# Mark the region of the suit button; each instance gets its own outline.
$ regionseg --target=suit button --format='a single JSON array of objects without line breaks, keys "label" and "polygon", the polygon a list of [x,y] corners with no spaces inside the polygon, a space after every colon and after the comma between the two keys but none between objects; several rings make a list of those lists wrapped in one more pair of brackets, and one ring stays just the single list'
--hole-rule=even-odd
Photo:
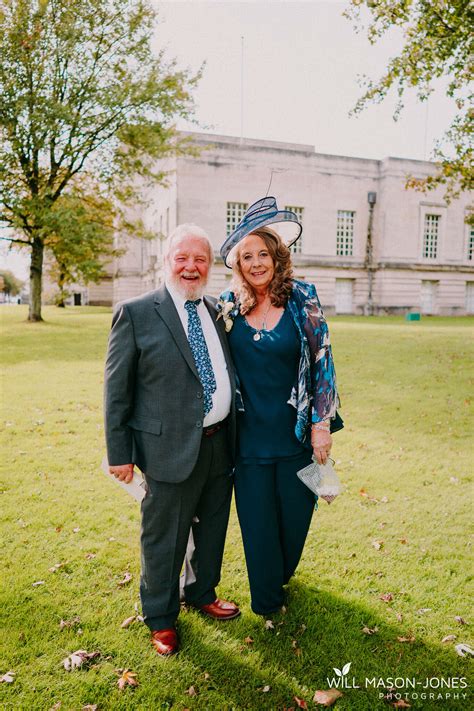
[{"label": "suit button", "polygon": [[200,399],[201,399],[203,395],[201,391],[198,391],[197,394],[197,398]]},{"label": "suit button", "polygon": [[196,423],[196,427],[199,428],[203,427],[202,426],[202,422],[201,421],[197,421]]}]

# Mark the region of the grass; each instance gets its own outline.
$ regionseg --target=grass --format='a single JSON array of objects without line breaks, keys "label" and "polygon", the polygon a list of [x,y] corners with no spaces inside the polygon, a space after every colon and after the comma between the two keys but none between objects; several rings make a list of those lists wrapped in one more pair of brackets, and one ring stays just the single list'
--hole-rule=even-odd
[{"label": "grass", "polygon": [[[218,624],[188,610],[181,613],[179,623],[183,651],[175,658],[160,659],[151,651],[145,626],[137,623],[121,630],[121,621],[133,614],[138,597],[139,561],[139,511],[137,505],[100,473],[103,444],[101,409],[103,364],[111,312],[99,308],[45,309],[46,324],[26,324],[24,307],[1,307],[4,376],[3,387],[2,559],[0,676],[9,670],[15,671],[15,682],[0,684],[0,709],[49,709],[61,702],[60,710],[78,710],[90,703],[104,709],[285,709],[296,706],[295,696],[305,699],[310,710],[315,689],[326,689],[334,668],[352,662],[347,678],[362,688],[347,688],[335,707],[350,710],[387,708],[382,688],[365,687],[364,680],[394,677],[413,679],[468,677],[469,660],[456,655],[455,643],[472,643],[471,627],[456,622],[455,615],[470,621],[469,523],[471,486],[470,405],[473,320],[432,318],[406,324],[401,318],[334,318],[330,322],[346,429],[335,436],[334,457],[347,490],[331,507],[324,504],[314,516],[302,563],[289,587],[287,613],[277,618],[271,631],[250,610],[245,568],[236,515],[232,513],[219,594],[240,603],[244,614],[238,620]],[[423,698],[420,686],[409,700],[413,709],[468,709],[469,698],[451,696],[470,689],[429,689],[433,697]],[[60,661],[78,648],[102,653],[89,670],[65,672]],[[118,668],[129,668],[138,674],[138,688],[117,689]],[[128,586],[117,585],[127,570],[133,576]],[[60,621],[80,620],[61,631]],[[362,627],[379,628],[374,635],[363,634]],[[441,644],[443,636],[456,635],[455,642]],[[379,598],[387,592],[394,597],[388,604]],[[415,637],[415,642],[399,642],[396,637]],[[185,693],[193,685],[196,696]]]}]

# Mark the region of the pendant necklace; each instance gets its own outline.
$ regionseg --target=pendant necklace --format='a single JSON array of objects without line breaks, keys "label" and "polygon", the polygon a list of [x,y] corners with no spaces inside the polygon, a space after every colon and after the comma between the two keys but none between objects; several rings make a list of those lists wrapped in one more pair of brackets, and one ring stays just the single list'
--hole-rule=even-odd
[{"label": "pendant necklace", "polygon": [[258,341],[262,338],[262,331],[267,329],[266,328],[266,319],[268,315],[270,309],[272,305],[271,300],[264,314],[262,319],[262,323],[260,329],[257,329],[255,334],[253,336],[253,340],[257,342]]}]

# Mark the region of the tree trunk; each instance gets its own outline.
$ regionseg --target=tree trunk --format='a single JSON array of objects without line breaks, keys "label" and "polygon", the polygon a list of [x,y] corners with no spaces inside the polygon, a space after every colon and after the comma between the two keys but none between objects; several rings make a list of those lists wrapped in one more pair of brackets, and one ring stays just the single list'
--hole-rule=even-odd
[{"label": "tree trunk", "polygon": [[65,299],[66,301],[67,296],[66,292],[65,287],[66,276],[63,270],[60,269],[60,273],[58,279],[58,284],[59,292],[56,303],[57,307],[62,308],[66,307]]},{"label": "tree trunk", "polygon": [[44,251],[44,246],[40,238],[35,237],[32,244],[32,249],[30,271],[30,297],[28,321],[34,322],[38,322],[42,321],[41,308],[42,282],[43,259]]}]

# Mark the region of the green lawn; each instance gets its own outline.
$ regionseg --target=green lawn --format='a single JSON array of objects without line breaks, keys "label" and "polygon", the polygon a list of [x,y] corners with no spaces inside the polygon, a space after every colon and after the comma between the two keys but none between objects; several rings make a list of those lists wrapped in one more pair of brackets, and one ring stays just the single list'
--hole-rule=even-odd
[{"label": "green lawn", "polygon": [[[14,683],[0,683],[0,709],[44,709],[79,710],[87,704],[97,704],[99,709],[280,709],[296,707],[295,696],[304,699],[312,710],[314,691],[327,688],[326,678],[351,661],[348,683],[362,688],[347,688],[334,707],[351,710],[388,708],[381,689],[365,686],[365,679],[414,678],[421,683],[410,701],[412,709],[468,709],[469,697],[437,699],[439,693],[466,694],[466,689],[421,689],[426,678],[444,680],[468,676],[469,659],[456,655],[455,644],[473,644],[468,526],[471,509],[472,426],[470,402],[472,391],[472,320],[433,318],[407,324],[402,318],[332,318],[330,323],[346,428],[335,436],[334,455],[346,492],[329,507],[324,501],[315,515],[299,571],[289,586],[287,613],[276,619],[273,631],[250,611],[245,568],[236,515],[232,513],[219,594],[240,603],[244,614],[237,620],[220,624],[187,610],[178,618],[183,651],[175,658],[159,659],[150,648],[146,627],[138,622],[123,630],[120,623],[134,613],[139,581],[139,507],[99,471],[104,449],[101,410],[103,363],[111,311],[97,308],[45,309],[46,324],[27,324],[25,307],[1,307],[4,376],[3,399],[2,547],[0,676],[10,670],[16,673]],[[100,652],[88,670],[64,671],[61,661],[77,649]],[[139,687],[118,690],[116,669],[129,668],[138,674]],[[127,570],[133,577],[128,585],[118,586]],[[362,631],[363,626],[379,630],[370,636]],[[60,629],[60,620],[73,621],[72,626]],[[394,598],[387,603],[379,598],[389,592]],[[455,641],[441,643],[446,635],[456,635]],[[455,621],[459,615],[471,625]],[[193,685],[197,695],[185,693]]]}]

